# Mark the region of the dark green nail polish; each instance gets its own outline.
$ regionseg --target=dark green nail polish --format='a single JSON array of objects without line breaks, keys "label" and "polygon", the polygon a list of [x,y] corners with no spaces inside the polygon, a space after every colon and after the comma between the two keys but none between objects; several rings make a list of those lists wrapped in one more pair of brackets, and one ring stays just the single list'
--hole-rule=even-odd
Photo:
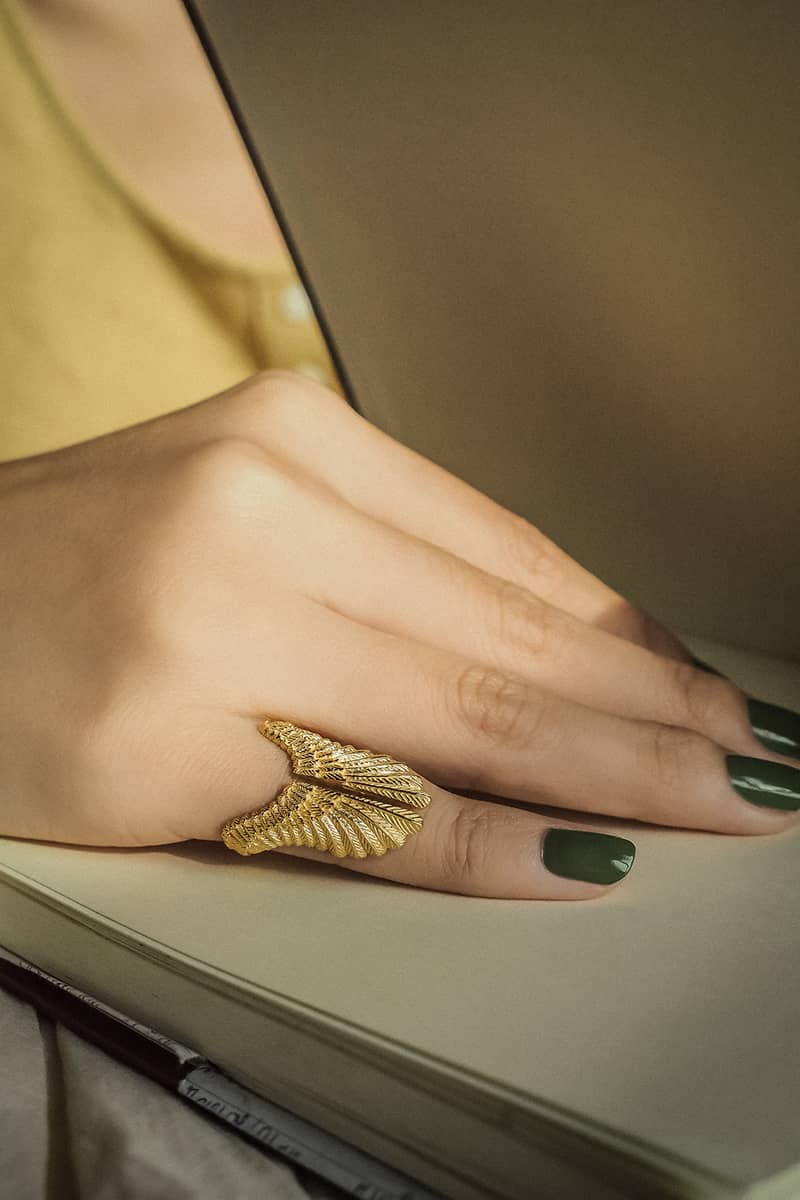
[{"label": "dark green nail polish", "polygon": [[764,746],[772,752],[800,758],[800,715],[787,709],[748,696],[747,703],[751,724],[755,735]]},{"label": "dark green nail polish", "polygon": [[551,828],[546,832],[542,845],[542,859],[548,870],[560,876],[600,884],[610,884],[616,882],[629,872],[635,858],[635,845],[627,839],[595,832],[562,828]]},{"label": "dark green nail polish", "polygon": [[800,770],[788,765],[775,763],[755,757],[727,755],[725,761],[731,783],[736,792],[746,800],[759,806],[788,811],[800,810]]},{"label": "dark green nail polish", "polygon": [[710,673],[723,677],[723,673],[714,667],[699,658],[692,656],[692,664],[696,667]]}]

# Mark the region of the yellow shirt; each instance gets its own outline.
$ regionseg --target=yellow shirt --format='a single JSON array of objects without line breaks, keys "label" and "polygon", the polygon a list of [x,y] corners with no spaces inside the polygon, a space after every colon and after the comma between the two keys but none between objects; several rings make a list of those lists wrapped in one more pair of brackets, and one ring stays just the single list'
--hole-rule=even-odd
[{"label": "yellow shirt", "polygon": [[3,367],[0,400],[0,461],[27,456],[88,439],[197,402],[266,367],[298,370],[342,391],[305,292],[291,261],[259,266],[222,255],[188,235],[152,207],[111,169],[59,96],[35,52],[19,0],[0,0],[0,361]]}]

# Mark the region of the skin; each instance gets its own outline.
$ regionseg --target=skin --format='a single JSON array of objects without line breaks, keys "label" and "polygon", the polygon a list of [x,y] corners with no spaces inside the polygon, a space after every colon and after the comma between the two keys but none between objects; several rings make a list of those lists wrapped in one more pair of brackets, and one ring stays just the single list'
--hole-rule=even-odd
[{"label": "skin", "polygon": [[181,3],[174,0],[35,0],[26,0],[29,29],[37,50],[61,96],[114,169],[150,201],[151,205],[216,250],[255,262],[282,261],[289,257],[283,238]]},{"label": "skin", "polygon": [[724,768],[724,752],[771,758],[750,730],[744,696],[732,683],[689,666],[676,640],[564,554],[535,528],[363,420],[330,388],[275,370],[186,409],[79,445],[0,466],[0,653],[5,671],[0,700],[1,833],[15,836],[98,845],[147,845],[217,837],[225,820],[268,803],[290,778],[285,753],[259,736],[255,726],[270,714],[341,740],[380,750],[408,763],[428,781],[433,799],[420,831],[383,857],[337,860],[310,850],[285,850],[411,884],[481,896],[582,899],[608,890],[548,873],[539,856],[543,831],[562,822],[529,810],[529,804],[730,834],[773,833],[797,823],[797,816],[754,807],[733,792]]},{"label": "skin", "polygon": [[[552,825],[592,828],[592,815],[753,836],[796,825],[798,816],[754,807],[734,793],[724,766],[725,752],[797,764],[767,751],[751,732],[744,694],[731,682],[695,669],[678,639],[567,556],[537,529],[362,420],[336,393],[298,375],[271,370],[187,409],[63,450],[0,465],[0,774],[0,834],[110,847],[217,838],[225,820],[269,803],[289,779],[288,759],[255,731],[266,715],[288,719],[334,738],[391,754],[424,776],[432,796],[421,831],[382,857],[337,859],[305,848],[280,851],[419,886],[497,898],[590,899],[609,888],[555,876],[541,863],[541,838]],[[262,259],[282,254],[284,247],[181,12],[162,4],[74,3],[30,5],[42,51],[101,144],[156,205],[220,248]],[[150,101],[172,120],[152,123]],[[192,187],[199,173],[215,187]]]}]

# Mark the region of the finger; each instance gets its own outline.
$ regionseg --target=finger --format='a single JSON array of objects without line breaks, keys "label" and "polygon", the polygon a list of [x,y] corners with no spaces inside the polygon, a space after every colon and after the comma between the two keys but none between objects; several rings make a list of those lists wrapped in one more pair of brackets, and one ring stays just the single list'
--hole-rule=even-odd
[{"label": "finger", "polygon": [[[764,747],[754,734],[745,695],[732,683],[593,627],[513,583],[499,579],[432,544],[387,526],[330,495],[299,488],[292,506],[295,517],[303,526],[304,554],[298,557],[294,544],[283,546],[273,538],[270,567],[281,576],[290,573],[295,585],[316,600],[362,624],[456,652],[463,657],[519,677],[586,706],[622,716],[693,729],[730,750],[743,755],[764,756]],[[335,551],[336,571],[328,566]]]},{"label": "finger", "polygon": [[419,887],[465,895],[503,899],[579,900],[603,897],[628,874],[635,857],[635,845],[627,838],[566,825],[556,825],[542,816],[499,804],[457,796],[426,782],[431,799],[419,831],[408,837],[404,845],[380,856],[338,858],[329,853],[304,847],[285,848],[279,852],[337,865],[353,871]]},{"label": "finger", "polygon": [[[691,654],[675,635],[584,568],[541,531],[443,468],[389,436],[356,413],[336,393],[309,380],[296,381],[304,396],[300,404],[284,384],[295,377],[272,371],[266,380],[270,399],[253,416],[248,425],[260,431],[265,447],[333,488],[353,505],[390,525],[431,542],[494,575],[520,585],[581,620],[667,656],[689,661]],[[273,376],[283,382],[283,390],[275,386]]]},{"label": "finger", "polygon": [[[415,886],[484,897],[527,899],[589,899],[602,896],[628,873],[636,850],[628,839],[571,825],[502,804],[454,795],[422,779],[432,802],[423,810],[422,829],[408,837],[403,845],[380,856],[336,858],[333,854],[304,847],[281,848],[279,852],[313,859]],[[233,714],[210,725],[206,712],[201,714],[198,728],[184,727],[176,750],[179,757],[195,761],[202,743],[206,762],[201,778],[195,774],[170,799],[170,821],[161,841],[195,839],[218,840],[225,822],[269,805],[292,778],[290,758],[278,747],[257,732],[265,713],[254,719]],[[360,743],[354,725],[337,740]],[[151,789],[164,808],[164,788]]]},{"label": "finger", "polygon": [[[800,771],[759,757],[727,756],[721,748],[697,732],[599,712],[456,654],[363,626],[298,595],[283,617],[276,597],[270,613],[281,640],[261,634],[264,662],[252,651],[238,668],[250,680],[251,720],[276,715],[344,742],[358,738],[366,747],[395,756],[437,784],[459,791],[476,791],[527,802],[687,828],[751,834],[775,832],[793,824],[793,809],[800,806]],[[244,641],[257,647],[259,634],[255,627]]]}]

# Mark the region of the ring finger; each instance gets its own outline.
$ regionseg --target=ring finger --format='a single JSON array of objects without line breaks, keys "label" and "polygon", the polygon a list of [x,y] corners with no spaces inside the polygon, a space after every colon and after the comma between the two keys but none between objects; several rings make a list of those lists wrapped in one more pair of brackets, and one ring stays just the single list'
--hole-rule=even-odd
[{"label": "ring finger", "polygon": [[540,815],[498,804],[452,794],[428,782],[424,784],[432,800],[424,815],[423,826],[401,846],[380,856],[336,858],[327,852],[303,847],[280,848],[282,853],[336,864],[350,870],[419,887],[467,895],[504,899],[582,900],[602,896],[627,875],[635,858],[635,844],[623,837],[553,822]]}]

